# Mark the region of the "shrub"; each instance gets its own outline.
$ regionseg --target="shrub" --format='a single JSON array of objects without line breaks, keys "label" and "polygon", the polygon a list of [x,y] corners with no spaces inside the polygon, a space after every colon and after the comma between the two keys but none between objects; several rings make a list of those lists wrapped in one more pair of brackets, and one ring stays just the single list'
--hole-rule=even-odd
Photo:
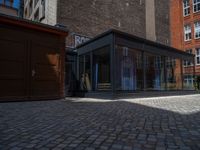
[{"label": "shrub", "polygon": [[195,79],[195,84],[194,82],[195,88],[195,89],[200,90],[200,76],[196,76]]}]

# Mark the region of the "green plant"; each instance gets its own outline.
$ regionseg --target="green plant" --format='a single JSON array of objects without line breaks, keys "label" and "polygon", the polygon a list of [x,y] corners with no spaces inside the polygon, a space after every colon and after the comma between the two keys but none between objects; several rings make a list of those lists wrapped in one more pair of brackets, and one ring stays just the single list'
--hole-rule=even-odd
[{"label": "green plant", "polygon": [[196,90],[200,90],[200,76],[196,76],[195,79],[194,85]]}]

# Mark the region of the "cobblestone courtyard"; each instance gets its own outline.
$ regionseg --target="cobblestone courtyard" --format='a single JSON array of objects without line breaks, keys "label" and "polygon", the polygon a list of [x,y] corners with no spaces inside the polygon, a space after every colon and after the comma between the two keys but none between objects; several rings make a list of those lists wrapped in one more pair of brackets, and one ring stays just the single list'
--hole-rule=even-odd
[{"label": "cobblestone courtyard", "polygon": [[12,149],[16,150],[23,149],[42,149],[40,150],[53,149],[58,150],[62,149],[71,150],[71,149],[80,150],[84,149],[89,150],[93,150],[97,149],[105,150],[109,149],[114,150],[130,150],[149,149],[163,150],[167,149],[171,150],[178,149],[185,150],[196,149],[200,149],[200,95],[192,95],[188,96],[182,96],[149,98],[116,100],[111,101],[98,99],[74,99],[58,101],[19,102],[17,103],[0,103],[0,150]]}]

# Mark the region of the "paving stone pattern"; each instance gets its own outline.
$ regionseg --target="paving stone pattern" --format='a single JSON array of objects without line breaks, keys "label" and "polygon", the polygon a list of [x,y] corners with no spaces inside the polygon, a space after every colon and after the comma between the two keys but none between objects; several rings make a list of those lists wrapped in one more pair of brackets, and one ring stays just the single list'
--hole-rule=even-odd
[{"label": "paving stone pattern", "polygon": [[0,103],[0,150],[19,150],[23,149],[30,150],[32,149],[47,150],[51,149],[56,150],[66,149],[67,150],[141,150],[173,150],[177,149],[186,150],[200,150],[200,95],[191,95],[189,96],[184,96],[159,98],[139,99],[117,100],[109,101],[111,100],[79,99],[72,99],[56,101],[23,102],[7,103]]}]

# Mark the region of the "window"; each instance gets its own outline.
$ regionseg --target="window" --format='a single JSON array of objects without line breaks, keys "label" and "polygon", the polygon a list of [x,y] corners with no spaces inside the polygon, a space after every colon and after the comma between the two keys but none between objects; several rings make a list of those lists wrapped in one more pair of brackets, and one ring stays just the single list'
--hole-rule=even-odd
[{"label": "window", "polygon": [[154,64],[156,69],[157,69],[161,68],[162,64],[162,61],[161,56],[155,56],[155,61],[154,59],[155,63],[156,64]]},{"label": "window", "polygon": [[9,0],[3,0],[5,1],[5,5],[8,6],[12,7],[13,6],[13,2]]},{"label": "window", "polygon": [[184,36],[185,34],[184,38],[185,36],[185,41],[191,40],[191,26],[189,25],[185,25],[184,28]]},{"label": "window", "polygon": [[107,46],[100,49],[94,51],[93,54],[93,66],[94,64],[93,73],[94,76],[93,81],[93,89],[98,90],[110,90],[111,88],[111,82],[110,61],[110,50],[108,46]]},{"label": "window", "polygon": [[191,87],[192,89],[194,82],[194,80],[193,75],[184,75],[184,86],[187,88]]},{"label": "window", "polygon": [[31,0],[29,4],[29,15],[33,14],[32,13],[33,7],[33,1]]},{"label": "window", "polygon": [[[191,61],[185,60],[184,61],[184,67],[192,66],[193,65]],[[187,53],[192,54],[192,49],[188,49],[190,50],[186,50]]]},{"label": "window", "polygon": [[196,51],[196,64],[200,65],[200,48],[197,48]]},{"label": "window", "polygon": [[173,58],[167,57],[166,60],[166,64],[167,68],[174,68],[176,65],[176,60]]},{"label": "window", "polygon": [[36,6],[39,0],[35,0],[34,3],[34,8]]},{"label": "window", "polygon": [[28,14],[27,7],[25,10],[24,17],[27,18],[28,18]]},{"label": "window", "polygon": [[190,9],[189,0],[183,0],[183,8],[184,16],[188,16],[190,13]]},{"label": "window", "polygon": [[142,58],[142,54],[141,53],[137,53],[136,58],[136,64],[137,68],[142,68],[143,66]]},{"label": "window", "polygon": [[45,17],[45,8],[46,10],[45,4],[45,0],[42,0],[41,3],[42,8],[41,13],[41,18],[40,19],[46,18]]},{"label": "window", "polygon": [[200,0],[193,0],[193,8],[194,12],[196,12],[200,11]]},{"label": "window", "polygon": [[80,75],[79,76],[80,78],[80,82],[81,90],[84,90],[91,91],[91,87],[92,89],[91,84],[91,64],[90,53],[88,53],[79,57],[79,61],[80,65],[79,70]]},{"label": "window", "polygon": [[194,23],[195,36],[196,40],[198,38],[200,38],[200,21]]},{"label": "window", "polygon": [[36,13],[34,15],[34,20],[37,22],[39,22],[39,9],[37,9]]}]

